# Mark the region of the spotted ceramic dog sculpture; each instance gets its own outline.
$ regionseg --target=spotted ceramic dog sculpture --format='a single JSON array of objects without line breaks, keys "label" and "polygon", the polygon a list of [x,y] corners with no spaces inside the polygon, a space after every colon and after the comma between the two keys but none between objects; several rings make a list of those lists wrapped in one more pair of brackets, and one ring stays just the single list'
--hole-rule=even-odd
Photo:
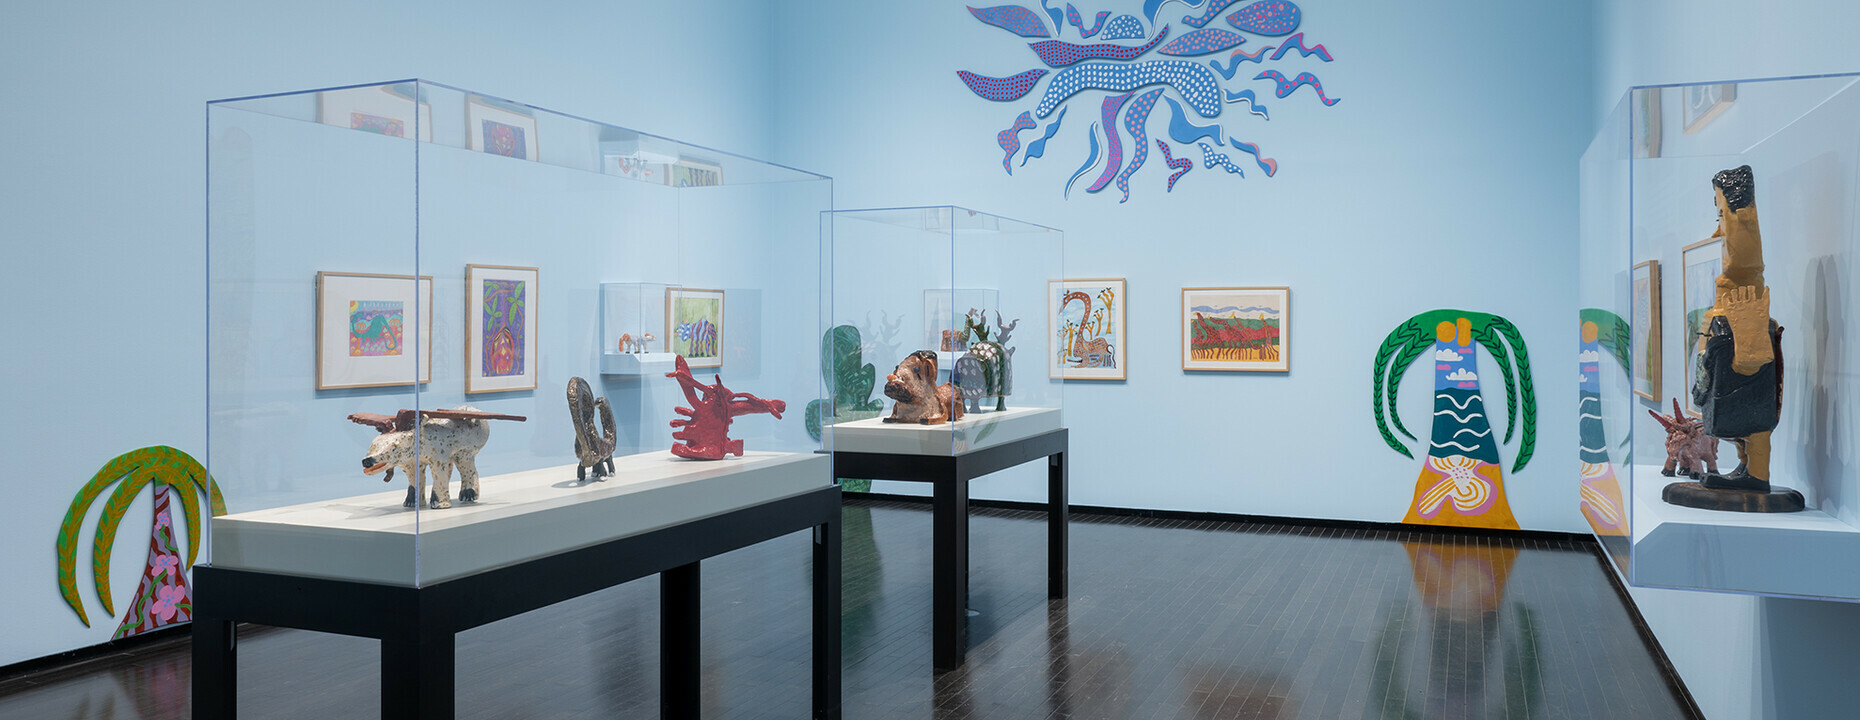
[{"label": "spotted ceramic dog sculpture", "polygon": [[912,423],[931,425],[961,419],[964,409],[957,400],[958,392],[951,383],[935,384],[938,374],[938,360],[935,352],[919,350],[906,357],[887,378],[884,394],[897,401],[890,416],[883,419],[887,423]]},{"label": "spotted ceramic dog sculpture", "polygon": [[433,488],[427,505],[435,510],[452,507],[448,486],[453,469],[457,468],[461,486],[459,496],[460,502],[475,502],[479,496],[479,478],[475,465],[475,457],[489,439],[488,420],[525,421],[525,417],[482,412],[473,406],[463,405],[449,410],[402,410],[395,416],[366,413],[350,414],[350,421],[376,428],[381,434],[373,440],[362,462],[363,472],[370,475],[384,473],[383,481],[391,481],[396,469],[406,472],[409,488],[403,507],[416,508],[425,484],[425,467],[433,470]]}]

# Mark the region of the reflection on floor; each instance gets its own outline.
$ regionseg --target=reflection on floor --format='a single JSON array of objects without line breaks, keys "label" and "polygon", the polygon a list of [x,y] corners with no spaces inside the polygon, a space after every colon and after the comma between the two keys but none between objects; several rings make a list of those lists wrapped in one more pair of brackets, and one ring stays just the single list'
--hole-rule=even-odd
[{"label": "reflection on floor", "polygon": [[[1017,511],[977,510],[972,525],[972,647],[963,669],[933,677],[929,644],[930,516],[925,505],[859,500],[845,508],[845,716],[849,718],[1595,718],[1684,718],[1590,549],[1571,543],[1377,531],[1074,515],[1071,600],[1044,600],[1044,531],[1039,515]],[[657,581],[649,578],[471,631],[458,638],[459,716],[465,718],[657,716]],[[706,718],[801,718],[808,710],[807,537],[796,534],[706,562],[704,573]],[[378,653],[372,641],[286,630],[257,630],[241,636],[241,702],[248,715],[271,718],[352,718],[378,716]],[[188,664],[184,639],[0,683],[0,718],[187,718]]]}]

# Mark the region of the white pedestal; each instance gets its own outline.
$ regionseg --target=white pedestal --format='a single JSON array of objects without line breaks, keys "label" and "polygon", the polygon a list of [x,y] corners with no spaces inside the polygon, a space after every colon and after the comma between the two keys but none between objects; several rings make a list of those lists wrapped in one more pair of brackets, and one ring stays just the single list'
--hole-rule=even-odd
[{"label": "white pedestal", "polygon": [[1814,508],[1794,513],[1748,513],[1699,509],[1666,504],[1660,497],[1665,484],[1688,479],[1662,477],[1659,466],[1634,466],[1632,580],[1633,584],[1833,598],[1860,598],[1860,575],[1841,568],[1840,559],[1860,556],[1860,530]]},{"label": "white pedestal", "polygon": [[576,482],[575,464],[481,478],[481,501],[461,505],[455,498],[451,509],[403,509],[407,485],[397,477],[387,492],[229,515],[211,520],[211,563],[219,567],[410,586],[429,584],[788,497],[831,484],[829,458],[823,454],[755,452],[718,461],[687,461],[659,451],[615,458],[616,475],[601,481]]},{"label": "white pedestal", "polygon": [[883,417],[830,425],[830,449],[836,452],[854,452],[925,455],[955,455],[1060,429],[1061,411],[1055,408],[1011,408],[1005,411],[967,414],[958,422],[933,425],[883,422]]}]

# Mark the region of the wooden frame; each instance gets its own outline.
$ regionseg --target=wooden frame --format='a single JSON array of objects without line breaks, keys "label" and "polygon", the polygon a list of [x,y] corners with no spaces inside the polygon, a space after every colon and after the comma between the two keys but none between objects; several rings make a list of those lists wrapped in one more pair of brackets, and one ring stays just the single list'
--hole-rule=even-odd
[{"label": "wooden frame", "polygon": [[[465,369],[467,394],[530,390],[534,390],[538,384],[539,315],[540,273],[537,267],[467,264],[465,276]],[[505,368],[486,368],[486,362],[498,362],[486,354],[499,355],[496,351],[487,351],[485,334],[484,281],[517,281],[523,289],[522,301],[521,338],[511,338],[509,375],[502,372]]]},{"label": "wooden frame", "polygon": [[[345,353],[341,358],[350,358],[342,378],[331,362],[326,362],[325,349],[333,350],[334,340],[325,336],[340,334],[347,346],[352,317],[345,317],[341,326],[332,325],[337,319],[326,312],[326,303],[335,300],[332,285],[341,280],[351,280],[364,283],[371,281],[416,280],[415,276],[405,275],[318,271],[315,281],[315,385],[317,390],[402,386],[430,382],[432,369],[433,278],[429,275],[418,276],[416,286],[410,291],[391,282],[383,284],[381,297],[396,296],[403,305],[409,298],[421,311],[421,318],[414,323],[414,345],[424,354],[412,360],[403,360],[405,354],[397,353],[392,356],[360,356]],[[414,375],[411,367],[403,369],[398,366],[409,362],[418,367],[417,380],[378,379]],[[367,302],[352,292],[346,294],[351,302]],[[394,360],[370,360],[369,357],[394,357]],[[403,348],[405,342],[396,342]]]},{"label": "wooden frame", "polygon": [[[539,162],[539,141],[537,137],[537,121],[535,116],[514,110],[506,104],[481,96],[473,95],[468,99],[466,111],[466,132],[469,150]],[[505,138],[512,142],[508,147],[487,141],[486,130],[482,125],[488,122],[512,128],[514,137]]]},{"label": "wooden frame", "polygon": [[[1715,236],[1686,246],[1681,250],[1682,272],[1681,303],[1682,313],[1680,327],[1682,331],[1683,353],[1682,378],[1684,385],[1679,393],[1686,413],[1697,417],[1702,413],[1692,402],[1690,390],[1696,380],[1694,376],[1698,346],[1698,333],[1703,331],[1703,326],[1695,326],[1694,313],[1708,309],[1715,298],[1715,281],[1722,267],[1722,237]],[[1710,271],[1701,270],[1714,260],[1719,264]],[[1709,248],[1716,248],[1716,252],[1702,252]],[[1703,301],[1702,305],[1694,304]]]},{"label": "wooden frame", "polygon": [[1685,86],[1680,89],[1683,111],[1683,133],[1692,134],[1702,129],[1725,111],[1735,102],[1737,86],[1734,82],[1719,84]]},{"label": "wooden frame", "polygon": [[[678,287],[667,287],[666,292],[666,306],[665,345],[666,351],[684,356],[690,368],[712,368],[722,366],[726,335],[726,316],[725,290]],[[678,301],[691,296],[711,296],[717,301],[717,321],[715,325],[715,356],[691,356],[679,351],[677,333]]]},{"label": "wooden frame", "polygon": [[[1181,370],[1193,372],[1207,371],[1226,372],[1289,372],[1290,286],[1241,286],[1237,287],[1185,287],[1181,289],[1178,323]],[[1189,297],[1194,293],[1224,292],[1264,295],[1275,294],[1280,304],[1277,360],[1193,360],[1190,345],[1191,306]]]},{"label": "wooden frame", "polygon": [[[1129,350],[1127,316],[1128,296],[1125,278],[1067,278],[1059,280],[1049,280],[1047,290],[1047,353],[1044,361],[1050,378],[1066,380],[1126,380]],[[1100,288],[1113,290],[1110,340],[1106,340],[1112,367],[1071,365],[1059,355],[1060,314],[1067,304],[1060,303],[1061,292],[1075,288]],[[1098,301],[1094,294],[1092,302]]]},{"label": "wooden frame", "polygon": [[[1648,260],[1634,266],[1630,276],[1633,313],[1630,331],[1635,363],[1631,374],[1634,393],[1641,398],[1658,403],[1662,400],[1662,371],[1663,359],[1661,337],[1661,277],[1659,260]],[[1644,279],[1641,274],[1643,267],[1648,271]]]}]

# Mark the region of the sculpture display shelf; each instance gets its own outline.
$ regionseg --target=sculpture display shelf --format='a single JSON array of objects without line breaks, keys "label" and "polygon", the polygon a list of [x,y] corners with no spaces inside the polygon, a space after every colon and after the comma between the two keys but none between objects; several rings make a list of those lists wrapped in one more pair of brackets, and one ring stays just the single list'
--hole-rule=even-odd
[{"label": "sculpture display shelf", "polygon": [[[1860,475],[1851,472],[1849,440],[1839,418],[1860,403],[1860,385],[1843,380],[1860,375],[1860,333],[1854,333],[1847,287],[1860,251],[1859,199],[1849,191],[1860,178],[1860,148],[1852,140],[1860,119],[1860,73],[1634,88],[1609,116],[1581,162],[1578,306],[1598,317],[1618,317],[1621,336],[1634,338],[1617,361],[1597,352],[1584,365],[1584,421],[1597,430],[1582,437],[1583,471],[1621,488],[1620,526],[1610,550],[1629,585],[1797,597],[1860,599],[1860,579],[1838,560],[1860,554]],[[1669,397],[1644,402],[1633,395],[1632,382],[1658,376],[1680,402],[1677,414]],[[1681,439],[1695,422],[1699,433],[1723,439],[1687,449]],[[1666,333],[1661,343],[1647,342],[1649,332]],[[1685,477],[1689,460],[1701,477]]]},{"label": "sculpture display shelf", "polygon": [[676,356],[667,350],[666,341],[670,336],[666,323],[666,306],[667,290],[682,287],[674,284],[635,282],[609,282],[601,284],[601,304],[600,323],[602,331],[600,374],[629,377],[655,377],[669,371]]}]

